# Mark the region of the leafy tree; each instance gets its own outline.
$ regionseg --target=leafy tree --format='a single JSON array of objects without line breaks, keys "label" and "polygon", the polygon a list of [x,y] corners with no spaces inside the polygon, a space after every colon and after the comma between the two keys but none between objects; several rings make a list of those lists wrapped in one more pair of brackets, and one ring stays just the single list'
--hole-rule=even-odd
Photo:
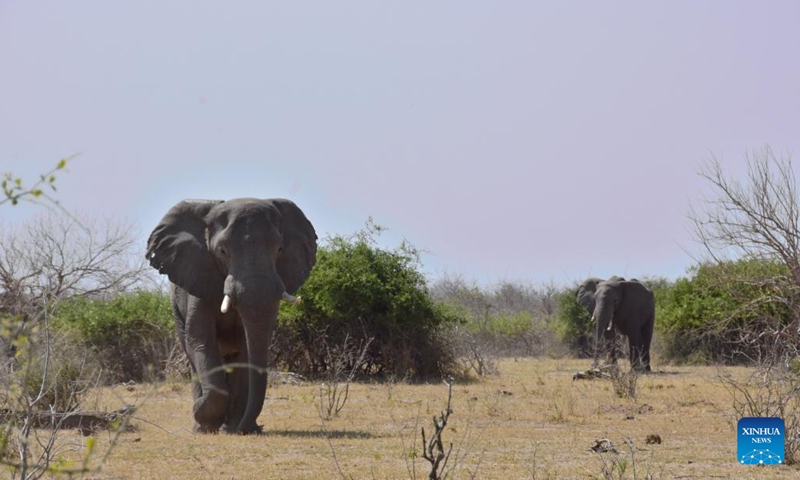
[{"label": "leafy tree", "polygon": [[787,326],[793,321],[792,309],[786,300],[788,292],[792,290],[791,280],[787,267],[777,260],[763,259],[742,259],[735,261],[724,261],[717,263],[704,263],[689,269],[690,277],[678,279],[657,298],[657,327],[664,338],[666,360],[687,361],[719,361],[738,362],[759,357],[765,353],[764,348],[770,348],[764,333]]},{"label": "leafy tree", "polygon": [[298,306],[286,305],[281,309],[278,337],[283,339],[275,347],[277,360],[293,370],[313,374],[322,373],[330,367],[326,353],[331,345],[341,345],[346,341],[363,346],[371,338],[362,373],[369,375],[407,377],[422,379],[438,377],[451,371],[453,360],[442,335],[444,328],[456,322],[456,317],[431,299],[424,275],[420,271],[419,252],[407,242],[392,250],[380,249],[375,242],[381,229],[370,222],[365,229],[350,237],[336,236],[328,239],[317,251],[317,262],[309,278],[299,292],[303,300]]}]

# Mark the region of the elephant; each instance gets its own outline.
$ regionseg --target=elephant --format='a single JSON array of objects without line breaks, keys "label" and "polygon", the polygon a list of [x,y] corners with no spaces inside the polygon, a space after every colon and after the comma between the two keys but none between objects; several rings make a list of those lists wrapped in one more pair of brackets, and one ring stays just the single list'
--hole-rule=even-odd
[{"label": "elephant", "polygon": [[[593,322],[595,321],[594,312],[596,304],[595,296],[598,284],[606,280],[594,277],[590,277],[580,284],[576,292],[576,299],[587,311]],[[612,330],[603,331],[604,343],[608,344],[610,349],[607,363],[611,364],[615,364],[618,356],[619,351],[615,337],[615,332]],[[613,276],[608,279],[614,281],[625,281],[623,277]]]},{"label": "elephant", "polygon": [[146,256],[151,266],[169,277],[171,285],[171,302],[178,338],[189,360],[193,381],[195,432],[216,432],[222,429],[229,433],[251,434],[262,431],[256,422],[264,403],[267,385],[268,350],[275,327],[281,300],[298,303],[299,298],[293,296],[308,277],[316,261],[317,236],[313,226],[299,207],[287,199],[240,198],[229,200],[184,200],[171,208],[149,236]]},{"label": "elephant", "polygon": [[[599,344],[608,338],[607,334],[614,330],[628,337],[629,349],[629,356],[632,369],[642,372],[650,372],[650,348],[655,322],[655,299],[653,293],[641,282],[634,280],[627,281],[620,278],[613,278],[598,283],[595,292],[595,307],[593,313],[593,317],[596,322],[596,339]],[[595,355],[595,363],[599,359],[599,348]]]}]

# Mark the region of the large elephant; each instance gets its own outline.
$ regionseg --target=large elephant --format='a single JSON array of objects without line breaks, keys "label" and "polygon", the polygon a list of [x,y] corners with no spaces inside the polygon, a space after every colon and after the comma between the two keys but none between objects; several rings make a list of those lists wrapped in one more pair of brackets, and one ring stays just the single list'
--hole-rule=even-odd
[{"label": "large elephant", "polygon": [[215,432],[222,428],[231,433],[252,433],[261,431],[255,421],[262,409],[266,391],[268,348],[275,327],[280,300],[298,301],[292,296],[308,277],[316,259],[317,237],[314,228],[301,210],[290,200],[245,198],[226,201],[182,201],[169,210],[148,238],[147,256],[151,265],[171,280],[171,300],[179,340],[187,354],[194,377],[193,386],[195,430],[202,432]]},{"label": "large elephant", "polygon": [[[643,284],[635,280],[626,281],[618,278],[613,278],[597,284],[595,292],[595,305],[593,317],[596,322],[596,337],[598,344],[609,337],[605,336],[614,330],[628,337],[629,347],[629,356],[632,369],[639,371],[650,371],[650,349],[655,319],[655,301],[653,293]],[[594,360],[598,361],[599,348]]]},{"label": "large elephant", "polygon": [[[576,299],[587,311],[593,322],[595,321],[594,312],[596,304],[596,294],[597,286],[606,280],[594,277],[590,277],[580,284],[576,292]],[[603,344],[608,345],[609,353],[607,363],[611,364],[615,364],[619,355],[619,350],[616,341],[614,330],[605,330],[603,333]],[[624,277],[612,276],[608,281],[624,281]],[[604,349],[602,344],[598,343],[595,348],[602,350]],[[595,358],[599,357],[599,352],[596,352]]]}]

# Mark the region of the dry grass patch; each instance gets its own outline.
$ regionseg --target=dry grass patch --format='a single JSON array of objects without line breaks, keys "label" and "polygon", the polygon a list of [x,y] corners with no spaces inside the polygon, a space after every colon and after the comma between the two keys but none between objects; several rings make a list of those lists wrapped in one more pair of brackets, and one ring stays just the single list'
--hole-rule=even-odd
[{"label": "dry grass patch", "polygon": [[[634,452],[636,478],[713,478],[781,478],[798,475],[795,468],[783,466],[760,468],[736,464],[736,420],[730,395],[722,385],[715,367],[667,367],[669,373],[639,376],[636,399],[617,397],[610,380],[572,381],[572,372],[587,367],[586,361],[526,360],[499,360],[500,375],[453,386],[452,413],[442,439],[454,445],[450,461],[456,478],[603,478],[615,460],[626,462],[624,478],[634,478],[630,450]],[[396,383],[351,385],[347,406],[332,420],[323,420],[318,410],[319,388],[314,382],[271,386],[260,421],[265,427],[265,436],[195,435],[192,430],[189,384],[141,385],[103,389],[97,405],[112,410],[151,395],[136,414],[137,433],[124,434],[98,478],[342,478],[426,478],[430,467],[422,457],[420,428],[431,429],[431,419],[445,408],[447,388],[443,383],[419,385]],[[602,437],[611,440],[619,454],[588,451]],[[743,379],[751,371],[742,367],[725,370]],[[649,435],[659,435],[662,444],[646,444]],[[100,433],[97,440],[101,447],[111,436]]]}]

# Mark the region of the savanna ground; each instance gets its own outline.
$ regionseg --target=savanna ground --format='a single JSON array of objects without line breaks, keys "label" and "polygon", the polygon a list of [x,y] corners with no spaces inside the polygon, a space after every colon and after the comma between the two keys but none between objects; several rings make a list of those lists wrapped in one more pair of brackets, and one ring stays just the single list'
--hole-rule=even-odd
[{"label": "savanna ground", "polygon": [[[587,369],[588,360],[505,359],[498,362],[499,375],[453,386],[452,415],[442,437],[454,445],[448,465],[455,478],[601,478],[613,468],[614,460],[628,462],[624,478],[797,478],[797,468],[784,466],[759,467],[739,465],[736,461],[736,420],[731,396],[720,381],[718,367],[663,367],[655,374],[638,377],[636,400],[616,397],[610,380],[572,380],[573,371]],[[200,435],[192,433],[190,385],[180,383],[122,386],[99,390],[96,400],[98,408],[112,410],[133,402],[142,405],[132,422],[139,431],[122,434],[101,472],[92,478],[414,478],[427,478],[430,467],[421,455],[420,427],[432,432],[432,417],[444,410],[447,394],[446,384],[375,383],[351,385],[348,402],[337,418],[323,421],[318,409],[319,385],[311,382],[271,385],[259,423],[265,425],[265,436]],[[620,453],[597,454],[588,450],[601,438],[609,438]],[[751,370],[739,367],[724,370],[742,380]],[[96,448],[102,452],[111,434],[99,433]],[[653,433],[661,436],[662,444],[646,444],[645,438]],[[625,440],[633,441],[633,460]]]}]

